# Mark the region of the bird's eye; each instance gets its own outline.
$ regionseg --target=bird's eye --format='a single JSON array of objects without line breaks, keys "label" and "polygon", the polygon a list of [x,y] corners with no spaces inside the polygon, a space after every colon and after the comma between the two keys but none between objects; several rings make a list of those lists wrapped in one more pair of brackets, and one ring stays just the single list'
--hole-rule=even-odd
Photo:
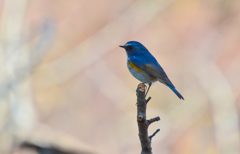
[{"label": "bird's eye", "polygon": [[131,46],[128,47],[130,50],[134,48]]}]

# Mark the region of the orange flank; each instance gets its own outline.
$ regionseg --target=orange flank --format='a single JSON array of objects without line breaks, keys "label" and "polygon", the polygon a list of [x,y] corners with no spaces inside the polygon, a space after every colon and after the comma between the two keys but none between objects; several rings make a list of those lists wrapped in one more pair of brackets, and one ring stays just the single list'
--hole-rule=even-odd
[{"label": "orange flank", "polygon": [[134,69],[139,72],[142,72],[142,70],[134,65],[130,59],[130,63],[129,64],[132,69]]}]

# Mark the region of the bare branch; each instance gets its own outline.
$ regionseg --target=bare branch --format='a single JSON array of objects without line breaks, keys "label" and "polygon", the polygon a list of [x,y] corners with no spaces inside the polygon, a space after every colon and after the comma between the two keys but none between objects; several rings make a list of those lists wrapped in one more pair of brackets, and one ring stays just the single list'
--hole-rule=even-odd
[{"label": "bare branch", "polygon": [[151,99],[151,97],[149,97],[146,101],[146,105]]},{"label": "bare branch", "polygon": [[160,130],[161,129],[158,129],[150,136],[149,137],[151,141],[152,137],[154,137]]},{"label": "bare branch", "polygon": [[158,117],[153,118],[149,120],[146,119],[146,111],[147,103],[151,98],[150,96],[146,101],[145,96],[145,85],[142,83],[141,82],[138,86],[137,91],[137,120],[139,132],[139,138],[141,143],[141,147],[142,149],[141,154],[152,154],[151,140],[153,136],[157,135],[156,134],[160,129],[157,130],[153,135],[149,136],[148,135],[148,126],[152,123],[161,119]]},{"label": "bare branch", "polygon": [[160,117],[157,117],[153,118],[149,120],[146,121],[150,124],[149,125],[152,123],[160,120]]}]

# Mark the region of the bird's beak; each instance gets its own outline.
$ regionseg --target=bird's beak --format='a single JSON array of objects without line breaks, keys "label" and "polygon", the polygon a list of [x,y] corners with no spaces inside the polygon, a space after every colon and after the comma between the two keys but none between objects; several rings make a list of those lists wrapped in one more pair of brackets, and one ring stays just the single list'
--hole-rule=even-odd
[{"label": "bird's beak", "polygon": [[125,46],[120,45],[119,47],[124,48],[125,50]]}]

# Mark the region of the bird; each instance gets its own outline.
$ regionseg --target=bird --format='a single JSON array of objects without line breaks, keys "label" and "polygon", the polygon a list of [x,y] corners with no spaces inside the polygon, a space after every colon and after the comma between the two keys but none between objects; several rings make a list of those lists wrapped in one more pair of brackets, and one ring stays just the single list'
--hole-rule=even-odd
[{"label": "bird", "polygon": [[153,82],[159,81],[171,89],[179,98],[184,100],[183,96],[177,91],[175,87],[172,83],[163,69],[158,62],[145,46],[139,42],[135,41],[130,41],[123,45],[118,46],[126,50],[127,56],[127,65],[130,72],[134,77],[143,83],[145,83],[149,85],[146,94],[146,96]]}]

